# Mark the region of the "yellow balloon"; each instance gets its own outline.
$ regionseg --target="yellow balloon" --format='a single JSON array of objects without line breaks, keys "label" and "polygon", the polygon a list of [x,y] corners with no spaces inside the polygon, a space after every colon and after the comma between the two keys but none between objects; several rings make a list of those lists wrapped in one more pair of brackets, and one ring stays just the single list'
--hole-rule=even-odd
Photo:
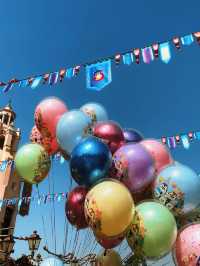
[{"label": "yellow balloon", "polygon": [[124,234],[128,229],[132,221],[135,210],[134,202],[131,195],[129,191],[122,183],[110,180],[108,180],[97,184],[89,191],[86,197],[85,204],[85,215],[88,223],[94,231],[96,235],[100,235],[109,237],[118,236]]},{"label": "yellow balloon", "polygon": [[122,266],[123,264],[122,265],[122,260],[120,256],[116,251],[112,250],[106,250],[106,251],[102,253],[102,254],[97,257],[97,265],[106,266]]}]

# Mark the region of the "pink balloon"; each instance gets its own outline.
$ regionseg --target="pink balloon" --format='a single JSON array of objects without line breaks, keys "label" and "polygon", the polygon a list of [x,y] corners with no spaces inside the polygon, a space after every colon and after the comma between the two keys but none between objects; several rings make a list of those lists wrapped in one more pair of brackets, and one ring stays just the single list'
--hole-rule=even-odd
[{"label": "pink balloon", "polygon": [[42,145],[48,153],[50,155],[51,155],[57,152],[59,148],[56,138],[52,139],[47,137],[43,137],[41,133],[39,131],[35,125],[32,129],[30,136],[30,140],[32,143],[36,143]]},{"label": "pink balloon", "polygon": [[37,128],[38,127],[34,126],[31,131],[30,136],[29,138],[32,143],[36,143],[42,145],[42,142],[43,138],[41,134]]},{"label": "pink balloon", "polygon": [[200,224],[190,224],[190,225],[184,228],[179,232],[174,248],[173,253],[175,262],[177,266],[199,266],[200,264]]},{"label": "pink balloon", "polygon": [[58,121],[63,114],[68,111],[68,110],[65,104],[59,99],[54,97],[50,97],[45,99],[38,104],[35,110],[35,116],[34,114],[35,119],[35,123],[38,129],[42,135],[43,137],[47,137],[53,139],[57,138],[56,137],[56,128]]},{"label": "pink balloon", "polygon": [[140,143],[151,155],[154,160],[157,173],[161,171],[162,168],[172,163],[173,161],[169,152],[167,148],[163,144],[156,140],[151,139],[147,139],[140,142]]}]

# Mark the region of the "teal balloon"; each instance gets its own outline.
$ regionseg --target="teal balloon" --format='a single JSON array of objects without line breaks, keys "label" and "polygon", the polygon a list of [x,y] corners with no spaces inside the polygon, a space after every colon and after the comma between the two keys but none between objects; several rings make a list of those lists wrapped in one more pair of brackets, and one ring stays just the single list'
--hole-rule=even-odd
[{"label": "teal balloon", "polygon": [[90,117],[89,117],[83,112],[79,110],[72,110],[62,115],[58,122],[56,131],[57,139],[58,142],[60,147],[65,151],[70,154],[75,147],[82,139],[90,134],[92,122]]},{"label": "teal balloon", "polygon": [[91,118],[93,123],[95,122],[106,121],[108,120],[108,115],[106,110],[101,104],[93,102],[92,102],[84,105],[80,108],[83,112]]},{"label": "teal balloon", "polygon": [[64,264],[61,260],[57,258],[51,257],[52,258],[48,258],[43,261],[40,265],[41,266],[64,266]]},{"label": "teal balloon", "polygon": [[186,166],[182,164],[177,163],[172,164],[163,169],[159,174],[154,185],[154,199],[158,200],[162,204],[172,211],[175,216],[183,216],[188,214],[196,209],[200,203],[200,178],[193,170]]}]

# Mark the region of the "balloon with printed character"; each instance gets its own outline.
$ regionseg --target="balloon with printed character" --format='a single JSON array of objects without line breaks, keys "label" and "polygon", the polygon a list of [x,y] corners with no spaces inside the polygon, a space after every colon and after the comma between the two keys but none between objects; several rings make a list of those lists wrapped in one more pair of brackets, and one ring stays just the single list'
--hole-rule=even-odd
[{"label": "balloon with printed character", "polygon": [[101,104],[93,102],[89,103],[87,103],[80,108],[81,112],[82,111],[91,118],[93,124],[97,122],[104,121],[108,120],[108,115],[106,110]]},{"label": "balloon with printed character", "polygon": [[157,177],[156,181],[154,184],[154,188],[153,192],[154,198],[171,210],[175,216],[183,216],[187,215],[192,212],[197,208],[200,203],[199,191],[200,183],[200,179],[198,175],[191,169],[187,166],[181,164],[172,164],[168,166],[161,171]]},{"label": "balloon with printed character", "polygon": [[198,223],[194,223],[182,228],[179,232],[177,238],[176,242],[173,249],[173,255],[174,261],[177,266],[199,266],[200,264],[200,224]]},{"label": "balloon with printed character", "polygon": [[154,162],[151,156],[142,145],[138,144],[134,144],[130,143],[123,146],[117,150],[113,157],[114,166],[117,171],[116,174],[116,178],[126,185],[129,190],[133,193],[139,192],[145,189],[155,178],[155,173]]},{"label": "balloon with printed character", "polygon": [[15,157],[15,161],[16,169],[19,175],[23,178],[29,183],[33,184],[37,184],[41,182],[47,175],[50,169],[51,163],[49,155],[47,153],[44,148],[40,145],[35,143],[30,143],[32,144],[27,144],[22,146],[17,152]]}]

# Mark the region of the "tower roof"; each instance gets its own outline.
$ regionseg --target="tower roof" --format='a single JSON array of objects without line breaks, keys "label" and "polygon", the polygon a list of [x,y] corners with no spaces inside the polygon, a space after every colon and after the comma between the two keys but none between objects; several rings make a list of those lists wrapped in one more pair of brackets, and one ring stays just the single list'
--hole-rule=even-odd
[{"label": "tower roof", "polygon": [[11,99],[5,107],[0,109],[0,114],[3,110],[5,113],[5,111],[12,114],[13,118],[15,119],[16,118],[16,114],[13,109],[11,103]]}]

